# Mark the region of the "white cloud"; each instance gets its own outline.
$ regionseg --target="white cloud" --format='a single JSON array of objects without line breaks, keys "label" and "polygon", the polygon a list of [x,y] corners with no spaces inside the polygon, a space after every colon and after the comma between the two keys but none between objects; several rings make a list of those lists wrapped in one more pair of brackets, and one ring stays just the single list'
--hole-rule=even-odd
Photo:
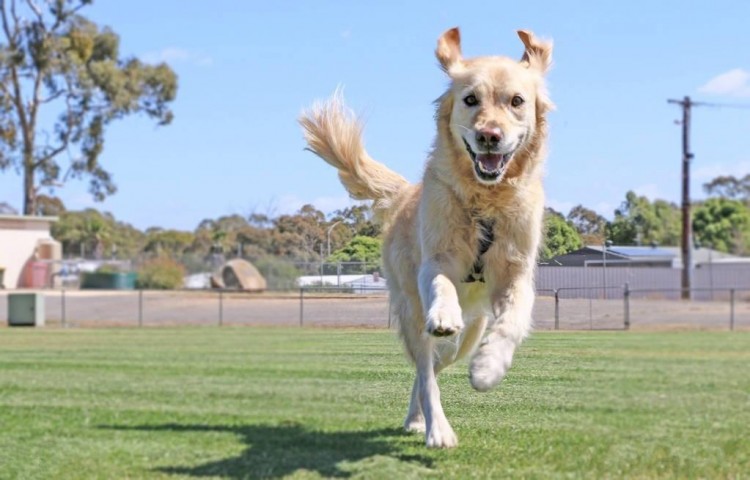
[{"label": "white cloud", "polygon": [[560,213],[566,216],[574,206],[577,206],[572,202],[566,201],[562,201],[555,199],[547,199],[546,203],[547,207],[551,208]]},{"label": "white cloud", "polygon": [[750,161],[742,161],[730,164],[717,163],[703,166],[693,169],[692,174],[693,179],[705,182],[709,181],[719,176],[724,176],[729,175],[737,177],[742,177],[749,173],[750,173]]},{"label": "white cloud", "polygon": [[213,62],[212,58],[203,52],[189,50],[177,47],[168,47],[158,51],[147,52],[141,56],[142,60],[148,63],[159,63],[163,62],[170,63],[188,63],[197,66],[210,66]]},{"label": "white cloud", "polygon": [[570,211],[576,206],[580,204],[587,208],[592,208],[597,213],[608,219],[612,219],[614,215],[614,211],[617,206],[609,202],[603,201],[596,204],[592,207],[584,203],[580,202],[561,201],[554,199],[546,199],[547,207],[551,208],[567,217]]},{"label": "white cloud", "polygon": [[96,202],[90,194],[86,193],[76,193],[68,197],[63,197],[65,205],[68,210],[83,210],[89,208],[104,210],[101,202]]},{"label": "white cloud", "polygon": [[640,196],[644,196],[652,200],[661,199],[665,198],[664,194],[659,189],[658,185],[654,184],[645,184],[632,189],[636,194]]},{"label": "white cloud", "polygon": [[594,207],[594,211],[606,218],[610,220],[614,218],[614,210],[619,207],[619,204],[615,205],[611,203],[603,201],[598,203]]},{"label": "white cloud", "polygon": [[699,92],[708,94],[729,96],[736,97],[750,97],[750,72],[740,68],[736,68],[716,76],[697,89]]},{"label": "white cloud", "polygon": [[297,212],[304,204],[310,204],[319,210],[326,214],[332,213],[333,211],[363,203],[352,199],[345,195],[334,197],[318,197],[312,200],[302,199],[293,194],[291,195],[285,195],[279,198],[276,207],[279,214],[291,214]]}]

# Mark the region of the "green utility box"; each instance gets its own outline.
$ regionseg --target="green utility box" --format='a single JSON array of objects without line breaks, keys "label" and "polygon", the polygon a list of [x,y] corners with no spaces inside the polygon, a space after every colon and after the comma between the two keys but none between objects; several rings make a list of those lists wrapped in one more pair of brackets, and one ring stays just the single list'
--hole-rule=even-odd
[{"label": "green utility box", "polygon": [[8,326],[45,326],[45,306],[43,293],[10,293],[8,296]]},{"label": "green utility box", "polygon": [[136,273],[130,272],[131,273],[117,272],[113,273],[107,272],[88,272],[83,274],[80,287],[82,289],[98,289],[131,290],[135,288],[135,284],[137,277]]}]

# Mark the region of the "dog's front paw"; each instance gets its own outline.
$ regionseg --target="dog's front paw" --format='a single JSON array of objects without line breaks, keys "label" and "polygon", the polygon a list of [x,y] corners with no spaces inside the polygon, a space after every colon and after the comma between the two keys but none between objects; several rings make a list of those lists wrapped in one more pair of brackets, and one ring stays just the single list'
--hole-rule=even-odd
[{"label": "dog's front paw", "polygon": [[437,422],[426,432],[426,446],[429,448],[455,448],[458,444],[457,437],[449,423],[445,421],[443,422]]},{"label": "dog's front paw", "polygon": [[459,332],[464,326],[461,308],[457,301],[446,301],[436,300],[428,312],[426,322],[426,329],[428,333],[434,336],[439,337],[451,336]]},{"label": "dog's front paw", "polygon": [[511,365],[516,345],[510,339],[499,337],[491,341],[483,343],[474,355],[470,365],[470,381],[473,388],[478,391],[483,392],[487,391],[495,386],[503,379]]}]

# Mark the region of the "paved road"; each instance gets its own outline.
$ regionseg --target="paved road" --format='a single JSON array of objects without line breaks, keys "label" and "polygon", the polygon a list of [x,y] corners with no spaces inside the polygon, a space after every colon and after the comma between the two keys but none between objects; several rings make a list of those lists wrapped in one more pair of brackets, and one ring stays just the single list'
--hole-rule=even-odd
[{"label": "paved road", "polygon": [[[67,326],[130,326],[201,325],[234,324],[291,326],[300,324],[300,314],[306,326],[350,326],[387,327],[389,323],[388,299],[385,295],[306,295],[302,303],[298,294],[278,295],[219,294],[215,292],[134,292],[69,291],[63,295],[60,291],[44,291],[47,325],[60,326],[64,320]],[[727,300],[708,302],[689,302],[643,298],[630,300],[631,325],[633,329],[676,328],[728,328],[730,316],[730,305]],[[618,329],[623,327],[624,303],[622,299],[609,300],[561,299],[559,306],[559,324],[561,329]],[[554,298],[539,296],[534,311],[536,329],[554,329],[555,310]],[[738,328],[750,329],[750,301],[738,298],[735,307],[735,321]],[[0,325],[7,325],[7,292],[0,292]]]}]

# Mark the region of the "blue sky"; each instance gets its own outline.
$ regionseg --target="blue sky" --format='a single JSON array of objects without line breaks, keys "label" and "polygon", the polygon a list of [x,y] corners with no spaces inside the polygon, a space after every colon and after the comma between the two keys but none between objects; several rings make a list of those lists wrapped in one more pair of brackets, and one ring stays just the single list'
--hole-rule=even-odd
[{"label": "blue sky", "polygon": [[[750,1],[510,2],[381,1],[247,2],[222,0],[208,1],[99,1],[83,12],[93,20],[111,27],[121,35],[121,52],[151,61],[165,60],[178,72],[180,84],[173,125],[157,128],[145,118],[129,118],[110,127],[101,161],[113,174],[120,191],[102,203],[92,202],[83,182],[73,182],[55,191],[71,210],[95,205],[140,228],[157,226],[193,230],[202,219],[234,214],[290,212],[309,202],[328,212],[350,203],[332,168],[305,151],[296,118],[303,108],[343,84],[347,101],[366,118],[365,141],[372,156],[415,182],[419,181],[434,134],[433,102],[448,84],[433,55],[437,37],[452,25],[461,27],[464,56],[501,54],[519,58],[522,51],[514,30],[524,27],[555,41],[555,64],[548,83],[558,110],[551,114],[551,135],[546,184],[548,204],[565,213],[579,202],[610,218],[628,190],[677,202],[680,194],[680,126],[674,123],[681,111],[666,100],[689,95],[700,101],[750,104]],[[750,110],[696,108],[693,117],[693,197],[701,197],[701,184],[719,174],[750,174]],[[11,171],[0,174],[0,200],[21,208],[21,178]]]}]

